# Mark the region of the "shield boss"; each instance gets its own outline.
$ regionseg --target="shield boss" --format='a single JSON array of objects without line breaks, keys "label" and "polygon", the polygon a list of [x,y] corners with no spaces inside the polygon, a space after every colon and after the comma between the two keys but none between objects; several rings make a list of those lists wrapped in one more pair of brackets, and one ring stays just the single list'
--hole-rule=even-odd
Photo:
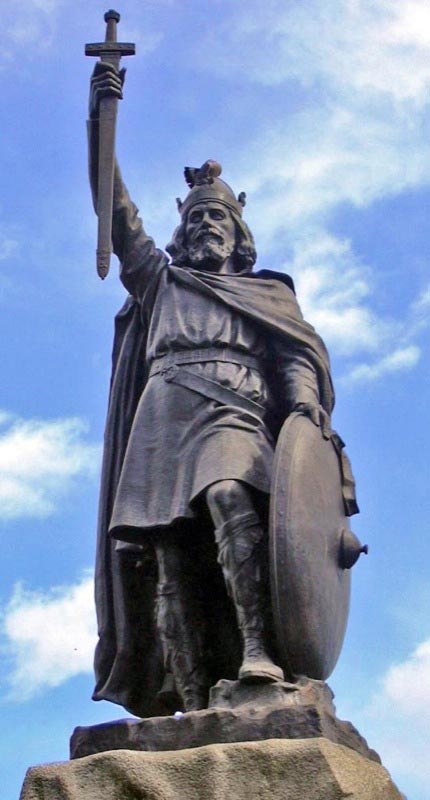
[{"label": "shield boss", "polygon": [[333,671],[342,647],[349,609],[350,587],[350,570],[340,567],[339,558],[342,533],[349,530],[349,522],[345,514],[341,486],[341,475],[338,457],[332,441],[324,439],[320,430],[305,416],[294,412],[285,422],[279,437],[275,456],[270,509],[270,571],[273,613],[280,661],[295,675],[303,675],[315,679],[325,680]]}]

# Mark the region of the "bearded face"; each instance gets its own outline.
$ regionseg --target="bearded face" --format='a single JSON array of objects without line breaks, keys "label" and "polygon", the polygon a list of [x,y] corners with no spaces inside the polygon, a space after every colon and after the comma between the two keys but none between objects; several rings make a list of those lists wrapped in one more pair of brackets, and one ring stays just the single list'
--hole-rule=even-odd
[{"label": "bearded face", "polygon": [[211,200],[194,205],[188,215],[185,231],[188,255],[190,265],[196,269],[211,271],[220,271],[234,251],[236,240],[235,224],[229,211],[223,204]]}]

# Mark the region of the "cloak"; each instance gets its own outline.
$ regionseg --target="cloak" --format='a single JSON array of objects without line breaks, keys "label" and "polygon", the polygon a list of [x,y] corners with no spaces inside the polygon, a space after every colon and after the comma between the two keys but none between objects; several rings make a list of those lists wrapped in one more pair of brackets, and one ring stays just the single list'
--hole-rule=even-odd
[{"label": "cloak", "polygon": [[[147,378],[147,367],[145,359],[146,332],[148,321],[145,309],[151,307],[151,297],[147,296],[142,306],[129,296],[115,321],[111,387],[105,433],[99,511],[95,581],[95,592],[99,639],[95,654],[96,685],[93,696],[95,700],[105,699],[117,703],[137,716],[151,716],[166,712],[160,705],[157,695],[164,677],[161,647],[156,630],[154,608],[156,595],[157,571],[154,556],[150,546],[130,546],[117,542],[107,534],[116,489],[136,407]],[[304,321],[295,297],[292,280],[288,276],[267,270],[239,275],[202,274],[169,264],[171,278],[195,291],[208,294],[258,325],[282,362],[282,353],[301,353],[312,366],[317,378],[321,404],[330,416],[334,403],[334,396],[327,350],[313,327]],[[156,292],[156,284],[149,291]]]}]

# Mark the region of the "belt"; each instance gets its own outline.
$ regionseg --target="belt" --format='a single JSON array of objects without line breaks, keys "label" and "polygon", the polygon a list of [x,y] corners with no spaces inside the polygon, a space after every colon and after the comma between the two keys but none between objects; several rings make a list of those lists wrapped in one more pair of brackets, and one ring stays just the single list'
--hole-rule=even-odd
[{"label": "belt", "polygon": [[259,359],[241,350],[231,347],[208,347],[199,349],[181,350],[153,359],[150,368],[149,377],[162,372],[171,366],[176,365],[214,361],[233,363],[261,371],[261,364]]},{"label": "belt", "polygon": [[259,365],[258,360],[254,357],[231,348],[206,348],[198,351],[179,351],[154,360],[150,369],[149,378],[157,374],[161,374],[166,382],[182,386],[203,396],[214,400],[222,405],[230,405],[238,407],[262,420],[266,409],[258,403],[242,395],[238,392],[217,382],[186,369],[185,364],[216,360],[239,364],[253,368],[258,369]]}]

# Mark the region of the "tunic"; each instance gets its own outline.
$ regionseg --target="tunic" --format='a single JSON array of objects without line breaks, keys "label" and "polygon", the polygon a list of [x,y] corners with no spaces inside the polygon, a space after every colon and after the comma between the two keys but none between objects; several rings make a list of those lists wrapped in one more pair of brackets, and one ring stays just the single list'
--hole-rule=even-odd
[{"label": "tunic", "polygon": [[[165,381],[162,373],[150,377],[140,398],[129,439],[114,502],[110,531],[117,538],[134,542],[141,530],[169,526],[181,519],[196,516],[195,501],[210,484],[223,479],[234,479],[242,481],[263,493],[269,493],[274,441],[267,424],[234,404],[225,405],[180,386]],[[228,387],[268,409],[269,391],[263,372],[266,349],[264,339],[254,324],[218,302],[172,280],[169,265],[149,256],[139,271],[139,283],[124,270],[122,277],[128,289],[140,300],[139,285],[145,284],[146,296],[151,296],[151,307],[145,310],[149,319],[146,355],[148,362],[176,351],[216,348],[221,352],[223,347],[234,348],[240,361],[240,353],[250,353],[261,360],[261,371],[236,363],[214,360],[186,365],[188,370]]]}]

